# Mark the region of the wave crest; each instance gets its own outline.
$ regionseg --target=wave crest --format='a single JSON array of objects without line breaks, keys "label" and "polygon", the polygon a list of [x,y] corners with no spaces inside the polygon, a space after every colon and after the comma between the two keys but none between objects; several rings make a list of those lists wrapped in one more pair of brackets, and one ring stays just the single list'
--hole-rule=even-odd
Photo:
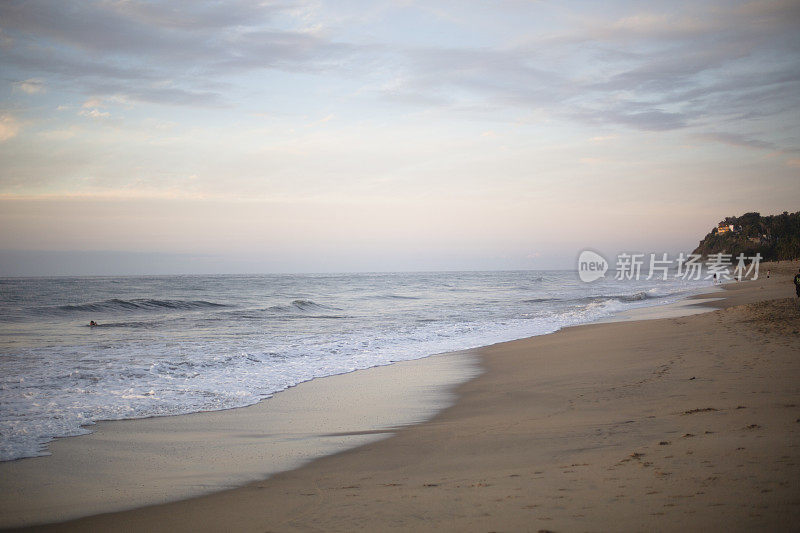
[{"label": "wave crest", "polygon": [[290,305],[277,305],[266,308],[267,311],[282,313],[301,311],[333,310],[341,310],[338,308],[319,304],[311,300],[303,299],[297,299],[292,301]]},{"label": "wave crest", "polygon": [[62,312],[90,312],[94,313],[101,312],[156,310],[162,311],[165,310],[186,310],[210,308],[218,308],[227,307],[226,305],[202,300],[169,300],[147,299],[133,299],[129,300],[117,299],[104,300],[104,301],[79,304],[58,306],[57,309]]}]

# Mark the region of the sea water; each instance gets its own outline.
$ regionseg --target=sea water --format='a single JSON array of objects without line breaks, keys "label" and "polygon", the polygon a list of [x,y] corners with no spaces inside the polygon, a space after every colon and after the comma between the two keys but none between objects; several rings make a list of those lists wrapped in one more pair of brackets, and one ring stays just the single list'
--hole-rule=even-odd
[{"label": "sea water", "polygon": [[675,279],[646,281],[605,279],[584,284],[573,271],[519,271],[509,272],[367,273],[351,274],[15,278],[0,279],[0,461],[47,454],[47,443],[54,438],[88,433],[95,421],[181,414],[246,406],[309,379],[551,332],[563,327],[594,321],[631,308],[671,302],[708,287],[712,282]]}]

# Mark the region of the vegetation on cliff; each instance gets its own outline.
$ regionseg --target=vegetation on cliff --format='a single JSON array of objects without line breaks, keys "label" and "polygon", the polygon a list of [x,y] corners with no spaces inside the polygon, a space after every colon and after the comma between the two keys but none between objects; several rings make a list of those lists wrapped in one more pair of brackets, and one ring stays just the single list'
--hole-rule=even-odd
[{"label": "vegetation on cliff", "polygon": [[778,215],[762,216],[757,212],[746,213],[738,217],[734,216],[725,218],[705,236],[693,253],[705,256],[718,253],[732,254],[734,258],[741,253],[750,258],[759,252],[764,260],[783,260],[800,258],[800,211],[793,213],[784,212]]}]

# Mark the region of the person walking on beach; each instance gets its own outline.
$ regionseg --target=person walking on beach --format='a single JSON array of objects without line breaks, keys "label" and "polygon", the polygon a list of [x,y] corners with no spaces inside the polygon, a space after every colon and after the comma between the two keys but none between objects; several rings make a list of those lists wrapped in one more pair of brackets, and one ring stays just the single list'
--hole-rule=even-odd
[{"label": "person walking on beach", "polygon": [[795,276],[793,281],[795,285],[797,298],[800,299],[800,268]]}]

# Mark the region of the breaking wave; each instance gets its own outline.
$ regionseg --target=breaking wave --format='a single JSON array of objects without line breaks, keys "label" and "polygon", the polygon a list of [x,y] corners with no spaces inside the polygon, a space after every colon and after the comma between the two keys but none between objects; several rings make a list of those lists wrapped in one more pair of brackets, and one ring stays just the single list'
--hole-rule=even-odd
[{"label": "breaking wave", "polygon": [[202,300],[169,300],[147,299],[133,299],[129,300],[117,299],[104,300],[104,301],[79,304],[58,306],[56,309],[61,312],[90,312],[94,313],[103,312],[134,311],[152,310],[157,311],[172,310],[185,310],[215,308],[220,308],[227,307],[226,305]]}]

